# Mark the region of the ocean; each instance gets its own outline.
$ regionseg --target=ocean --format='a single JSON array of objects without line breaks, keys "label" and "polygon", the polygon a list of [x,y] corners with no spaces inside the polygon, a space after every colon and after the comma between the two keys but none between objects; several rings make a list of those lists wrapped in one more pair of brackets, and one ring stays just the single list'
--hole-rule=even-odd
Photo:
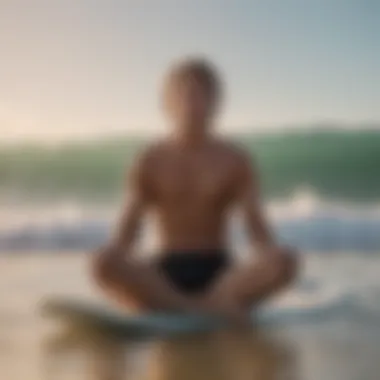
[{"label": "ocean", "polygon": [[[375,130],[358,131],[316,130],[241,136],[232,137],[249,151],[261,172],[262,192],[269,218],[279,239],[287,244],[293,244],[303,250],[377,252],[380,248],[380,184],[377,165],[380,161],[380,133]],[[125,174],[135,154],[147,141],[140,139],[119,138],[71,143],[55,146],[30,145],[0,147],[0,250],[7,251],[67,249],[91,249],[106,240],[117,217],[125,188]]]},{"label": "ocean", "polygon": [[[92,299],[101,297],[89,276],[88,267],[91,251],[109,238],[118,214],[124,188],[124,173],[137,151],[146,141],[119,137],[107,140],[79,142],[47,147],[41,145],[1,146],[0,153],[0,378],[9,380],[28,379],[121,379],[226,379],[353,380],[378,380],[380,369],[380,182],[376,169],[380,161],[380,133],[373,131],[315,130],[305,132],[294,132],[239,136],[233,137],[246,147],[258,163],[261,174],[266,212],[280,242],[298,247],[303,263],[300,277],[290,290],[271,301],[277,309],[310,310],[307,318],[281,319],[275,325],[258,327],[252,335],[203,336],[162,341],[130,342],[121,346],[108,341],[91,348],[85,346],[63,349],[65,344],[52,338],[59,326],[39,316],[39,303],[49,296],[62,295]],[[237,215],[231,222],[229,232],[232,249],[243,261],[247,244]],[[143,233],[143,246],[148,254],[153,254],[157,239],[154,228],[148,220]]]},{"label": "ocean", "polygon": [[[380,133],[376,130],[361,130],[360,125],[357,129],[349,131],[320,129],[277,133],[233,136],[232,138],[244,146],[256,160],[261,173],[263,192],[266,199],[281,199],[289,197],[300,188],[306,187],[311,189],[323,199],[342,200],[350,202],[364,202],[377,201],[380,188],[380,181],[377,175],[377,164],[380,160]],[[150,140],[115,137],[101,140],[74,142],[51,146],[28,143],[21,145],[0,145],[0,192],[4,197],[15,201],[26,196],[35,200],[55,200],[63,197],[84,200],[90,199],[106,201],[120,195],[123,187],[124,174],[136,152]]]}]

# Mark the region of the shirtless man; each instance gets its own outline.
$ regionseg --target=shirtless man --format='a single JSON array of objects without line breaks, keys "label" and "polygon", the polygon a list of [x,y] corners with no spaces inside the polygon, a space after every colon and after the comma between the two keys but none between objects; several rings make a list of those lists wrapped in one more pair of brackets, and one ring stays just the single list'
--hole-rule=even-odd
[{"label": "shirtless man", "polygon": [[[245,318],[253,307],[289,284],[296,276],[296,262],[294,252],[277,246],[262,213],[259,196],[259,182],[257,174],[247,154],[232,143],[224,141],[213,133],[213,124],[221,99],[221,84],[214,68],[204,60],[192,59],[177,64],[170,70],[165,84],[164,99],[165,109],[173,126],[173,133],[166,139],[149,147],[137,158],[129,175],[128,188],[128,198],[115,239],[97,255],[94,265],[94,275],[99,285],[128,307],[136,307],[140,310],[168,310],[178,312],[203,312],[220,314],[235,319]],[[243,215],[249,237],[258,256],[242,266],[233,263],[227,252],[226,229],[230,212],[237,209]],[[161,243],[159,254],[150,263],[144,263],[137,258],[134,252],[137,232],[142,218],[147,213],[154,213],[157,217]]]}]

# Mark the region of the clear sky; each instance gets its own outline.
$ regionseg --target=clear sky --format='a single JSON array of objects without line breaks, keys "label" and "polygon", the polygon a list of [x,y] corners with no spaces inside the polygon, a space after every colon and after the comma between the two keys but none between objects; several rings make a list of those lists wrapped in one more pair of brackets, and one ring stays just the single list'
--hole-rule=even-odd
[{"label": "clear sky", "polygon": [[172,60],[187,55],[203,55],[214,61],[226,79],[228,96],[222,123],[227,130],[250,129],[332,120],[351,123],[380,120],[380,2],[374,0],[109,0],[0,0],[0,129],[3,138],[12,139],[31,137],[47,139],[119,132],[132,133],[155,131],[164,125],[158,101],[162,75]]}]

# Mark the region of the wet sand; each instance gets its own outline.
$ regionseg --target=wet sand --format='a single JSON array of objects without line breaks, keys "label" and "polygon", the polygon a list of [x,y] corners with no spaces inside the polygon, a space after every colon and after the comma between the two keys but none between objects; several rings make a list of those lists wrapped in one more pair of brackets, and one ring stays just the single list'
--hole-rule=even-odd
[{"label": "wet sand", "polygon": [[188,337],[174,338],[167,340],[149,340],[129,342],[112,340],[102,336],[92,336],[86,339],[70,334],[57,322],[44,319],[38,314],[38,304],[47,296],[52,294],[91,298],[98,298],[97,293],[88,279],[86,257],[78,254],[40,255],[30,253],[26,255],[0,256],[0,378],[6,380],[82,379],[107,380],[138,379],[150,380],[203,379],[317,380],[378,380],[380,371],[380,329],[376,325],[341,319],[325,323],[246,331],[225,331]]}]

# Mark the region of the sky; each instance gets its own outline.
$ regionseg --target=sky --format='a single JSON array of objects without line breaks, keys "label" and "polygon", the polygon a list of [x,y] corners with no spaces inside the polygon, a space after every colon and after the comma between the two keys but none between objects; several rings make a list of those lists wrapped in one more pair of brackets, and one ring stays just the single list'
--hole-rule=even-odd
[{"label": "sky", "polygon": [[117,0],[0,0],[0,130],[3,140],[81,138],[118,133],[132,134],[153,133],[164,129],[166,123],[159,100],[163,75],[173,61],[186,56],[202,56],[214,61],[226,82],[226,100],[220,122],[222,129],[230,132],[291,127],[324,121],[335,121],[344,125],[380,121],[380,2],[371,0]]}]

